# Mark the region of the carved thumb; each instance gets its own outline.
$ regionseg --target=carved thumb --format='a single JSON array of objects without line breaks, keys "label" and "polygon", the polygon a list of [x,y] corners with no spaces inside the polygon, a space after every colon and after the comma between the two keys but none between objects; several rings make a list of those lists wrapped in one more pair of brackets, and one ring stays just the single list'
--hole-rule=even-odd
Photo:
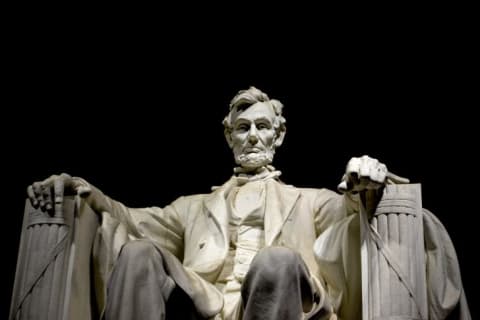
[{"label": "carved thumb", "polygon": [[77,177],[72,177],[72,180],[73,188],[79,196],[83,197],[87,196],[91,193],[92,189],[88,182],[81,178]]},{"label": "carved thumb", "polygon": [[401,177],[390,172],[387,172],[386,177],[385,183],[388,184],[406,184],[410,183],[410,180],[407,178]]}]

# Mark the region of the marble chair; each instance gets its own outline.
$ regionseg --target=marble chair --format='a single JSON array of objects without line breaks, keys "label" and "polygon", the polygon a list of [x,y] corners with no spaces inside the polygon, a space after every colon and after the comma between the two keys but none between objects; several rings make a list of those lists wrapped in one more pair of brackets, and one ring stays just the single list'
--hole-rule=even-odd
[{"label": "marble chair", "polygon": [[[63,216],[55,216],[32,207],[29,200],[26,201],[13,295],[11,304],[10,319],[88,320],[100,318],[99,302],[102,298],[96,285],[93,255],[96,238],[99,233],[99,219],[81,198],[69,196],[64,199]],[[360,225],[360,257],[361,271],[362,308],[362,319],[436,319],[444,316],[431,315],[432,305],[430,294],[437,284],[432,282],[429,287],[428,270],[435,271],[437,267],[434,262],[428,263],[426,251],[430,240],[423,221],[432,221],[432,214],[422,209],[420,187],[417,183],[400,185],[387,185],[381,200],[374,213],[368,213],[360,206],[359,221],[355,222]],[[439,291],[438,297],[455,296],[463,307],[457,309],[455,318],[470,319],[468,308],[462,288],[458,265],[455,259],[449,271],[453,269],[458,288],[448,288],[449,292]],[[335,275],[339,267],[329,273],[327,265],[336,265],[330,260],[331,254],[325,254],[325,271],[322,275],[331,288],[343,286]],[[326,247],[339,241],[342,227],[338,225],[338,229],[321,235],[316,244]],[[317,256],[318,261],[322,268],[322,256]],[[454,254],[453,244],[449,253]],[[438,274],[446,273],[441,269]],[[447,243],[442,241],[442,247]],[[323,252],[320,247],[317,252]]]},{"label": "marble chair", "polygon": [[29,200],[26,201],[15,280],[9,319],[51,319],[88,320],[98,318],[98,311],[96,307],[92,271],[92,265],[91,254],[96,231],[99,224],[97,217],[86,204],[77,197],[65,197],[63,216],[51,216],[47,213],[32,207]]}]

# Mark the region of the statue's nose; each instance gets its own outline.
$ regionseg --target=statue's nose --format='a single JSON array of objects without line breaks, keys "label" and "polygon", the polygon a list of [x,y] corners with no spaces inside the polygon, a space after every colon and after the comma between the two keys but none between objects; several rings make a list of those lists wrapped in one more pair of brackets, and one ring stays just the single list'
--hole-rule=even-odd
[{"label": "statue's nose", "polygon": [[249,133],[248,140],[251,145],[255,145],[258,141],[258,138],[256,130],[252,125],[251,131],[250,129]]}]

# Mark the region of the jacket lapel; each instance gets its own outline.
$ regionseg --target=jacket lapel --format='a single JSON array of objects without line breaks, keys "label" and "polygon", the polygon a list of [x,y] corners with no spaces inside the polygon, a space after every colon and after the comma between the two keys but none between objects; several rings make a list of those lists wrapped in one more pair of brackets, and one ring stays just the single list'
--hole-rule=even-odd
[{"label": "jacket lapel", "polygon": [[226,195],[232,187],[236,185],[236,181],[234,177],[233,177],[223,185],[214,191],[204,202],[207,214],[209,219],[212,219],[219,232],[222,234],[222,238],[224,241],[224,254],[226,255],[228,248],[228,229],[229,219],[226,201]]},{"label": "jacket lapel", "polygon": [[[264,223],[265,229],[265,240],[266,246],[271,246],[280,232],[285,222],[291,214],[296,203],[301,193],[295,188],[288,187],[270,178],[266,185],[265,221]],[[232,187],[236,185],[235,177],[233,177],[214,192],[206,199],[204,203],[209,216],[213,221],[221,234],[224,241],[225,256],[228,250],[228,229],[229,219],[226,201],[226,195]]]},{"label": "jacket lapel", "polygon": [[301,193],[295,188],[285,186],[272,179],[268,181],[266,188],[265,221],[265,240],[266,246],[271,246],[280,232],[284,224],[292,212],[295,205]]}]

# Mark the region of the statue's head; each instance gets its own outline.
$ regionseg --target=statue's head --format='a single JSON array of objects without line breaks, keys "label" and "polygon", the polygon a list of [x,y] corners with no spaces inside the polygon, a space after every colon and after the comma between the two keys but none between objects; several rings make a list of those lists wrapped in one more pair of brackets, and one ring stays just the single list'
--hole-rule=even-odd
[{"label": "statue's head", "polygon": [[239,91],[230,102],[230,110],[223,122],[225,128],[224,133],[229,146],[232,150],[235,158],[236,163],[248,171],[252,171],[263,166],[270,164],[273,160],[275,149],[281,145],[286,132],[285,119],[282,115],[283,104],[279,101],[274,99],[270,99],[266,94],[254,87],[248,89]]}]

